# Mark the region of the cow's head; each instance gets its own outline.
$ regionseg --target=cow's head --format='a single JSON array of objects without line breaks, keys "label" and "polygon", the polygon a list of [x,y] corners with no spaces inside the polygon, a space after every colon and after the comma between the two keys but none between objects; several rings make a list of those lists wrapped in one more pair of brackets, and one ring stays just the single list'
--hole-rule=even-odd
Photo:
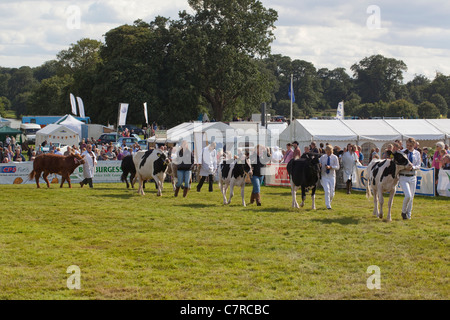
[{"label": "cow's head", "polygon": [[407,157],[404,153],[400,152],[394,152],[393,154],[394,158],[394,162],[396,165],[403,166],[407,166],[411,164],[408,159]]},{"label": "cow's head", "polygon": [[74,162],[77,166],[85,163],[85,155],[81,156],[80,154],[71,153],[71,156],[73,156]]},{"label": "cow's head", "polygon": [[322,155],[323,154],[310,152],[308,153],[307,154],[307,158],[311,163],[313,165],[317,165],[319,164],[319,160]]},{"label": "cow's head", "polygon": [[158,160],[162,162],[163,170],[165,173],[167,169],[170,162],[170,160],[164,152],[158,151],[157,154]]}]

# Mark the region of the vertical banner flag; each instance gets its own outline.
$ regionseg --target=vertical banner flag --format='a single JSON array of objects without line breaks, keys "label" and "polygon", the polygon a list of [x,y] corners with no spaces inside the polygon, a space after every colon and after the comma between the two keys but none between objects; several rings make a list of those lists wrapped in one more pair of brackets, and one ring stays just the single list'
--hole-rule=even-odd
[{"label": "vertical banner flag", "polygon": [[291,76],[291,81],[288,93],[289,98],[290,96],[291,102],[295,102],[295,96],[293,90],[293,81]]},{"label": "vertical banner flag", "polygon": [[75,97],[71,92],[70,95],[70,100],[71,104],[72,112],[74,115],[77,115],[77,109]]},{"label": "vertical banner flag", "polygon": [[342,100],[338,105],[336,119],[340,119],[343,120],[344,118],[344,103]]},{"label": "vertical banner flag", "polygon": [[438,183],[437,190],[439,195],[441,196],[450,197],[450,170],[443,170],[442,168],[439,172],[438,179]]},{"label": "vertical banner flag", "polygon": [[148,123],[148,115],[147,106],[147,102],[145,102],[144,105],[144,114],[146,122],[147,125]]},{"label": "vertical banner flag", "polygon": [[78,103],[79,109],[79,113],[80,117],[85,117],[84,105],[82,99],[79,97],[76,98]]},{"label": "vertical banner flag", "polygon": [[120,106],[119,119],[118,124],[119,126],[124,125],[126,124],[126,120],[128,108],[129,104],[125,103],[121,103]]}]

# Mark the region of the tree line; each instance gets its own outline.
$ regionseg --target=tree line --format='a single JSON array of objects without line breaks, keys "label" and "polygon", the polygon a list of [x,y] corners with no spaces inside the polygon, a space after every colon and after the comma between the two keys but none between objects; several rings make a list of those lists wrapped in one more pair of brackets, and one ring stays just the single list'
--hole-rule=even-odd
[{"label": "tree line", "polygon": [[86,114],[95,123],[116,124],[119,102],[129,102],[127,122],[137,124],[144,122],[143,103],[148,102],[149,121],[171,126],[198,118],[199,114],[208,113],[210,120],[227,121],[235,117],[246,118],[259,111],[262,102],[266,102],[270,113],[288,117],[290,113],[290,100],[288,93],[292,73],[295,100],[293,114],[295,118],[308,118],[319,115],[336,115],[331,110],[335,109],[340,101],[344,101],[345,115],[363,118],[378,117],[433,118],[450,116],[448,108],[450,101],[450,77],[439,73],[431,80],[422,75],[416,75],[413,80],[403,84],[403,74],[408,68],[403,61],[378,55],[367,57],[351,66],[349,75],[345,68],[317,68],[310,62],[270,53],[277,16],[276,10],[265,8],[261,2],[253,0],[187,0],[194,13],[180,12],[177,20],[159,16],[149,23],[138,19],[131,25],[123,25],[108,31],[103,42],[84,38],[57,54],[55,59],[34,68],[26,66],[15,68],[0,67],[0,114],[12,109],[18,118],[22,115],[62,115],[70,112],[69,92],[83,98]]}]

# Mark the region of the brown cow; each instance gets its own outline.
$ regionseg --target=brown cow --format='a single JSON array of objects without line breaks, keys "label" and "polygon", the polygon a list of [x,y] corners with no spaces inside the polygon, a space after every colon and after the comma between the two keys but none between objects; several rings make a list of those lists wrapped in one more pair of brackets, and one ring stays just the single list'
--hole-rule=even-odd
[{"label": "brown cow", "polygon": [[37,188],[40,188],[39,181],[42,171],[43,173],[43,178],[47,185],[50,189],[50,184],[47,177],[50,173],[54,173],[62,176],[62,181],[60,187],[62,188],[66,179],[71,189],[71,183],[70,176],[78,166],[84,163],[84,156],[77,154],[72,154],[65,156],[54,154],[42,154],[36,157],[33,164],[33,169],[29,176],[29,180],[35,178],[36,182]]}]

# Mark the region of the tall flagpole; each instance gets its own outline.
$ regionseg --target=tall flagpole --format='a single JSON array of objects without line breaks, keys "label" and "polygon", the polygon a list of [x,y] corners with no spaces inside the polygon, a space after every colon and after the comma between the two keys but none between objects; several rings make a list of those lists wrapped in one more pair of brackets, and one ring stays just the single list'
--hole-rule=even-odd
[{"label": "tall flagpole", "polygon": [[119,132],[119,127],[120,117],[121,107],[121,103],[119,103],[118,112],[117,122],[117,126],[116,143],[117,143]]},{"label": "tall flagpole", "polygon": [[290,89],[291,94],[290,95],[290,123],[292,123],[293,117],[293,74],[291,74]]},{"label": "tall flagpole", "polygon": [[290,134],[290,142],[292,141],[292,137],[293,115],[293,74],[291,74],[290,89],[290,127],[291,125]]}]

